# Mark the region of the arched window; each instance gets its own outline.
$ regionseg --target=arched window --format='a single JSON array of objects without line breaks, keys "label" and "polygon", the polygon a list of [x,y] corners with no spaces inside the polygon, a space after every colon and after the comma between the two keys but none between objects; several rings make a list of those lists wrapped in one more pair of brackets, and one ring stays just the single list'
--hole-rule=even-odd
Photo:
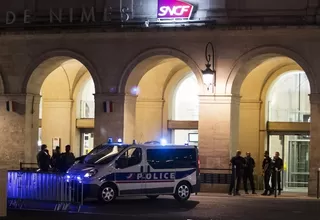
[{"label": "arched window", "polygon": [[[196,76],[193,73],[189,74],[180,81],[177,86],[174,93],[172,107],[173,105],[172,114],[172,120],[181,121],[199,121],[199,88]],[[173,131],[172,135],[173,135],[172,139],[174,144],[183,144],[187,142],[194,144],[198,144],[198,130],[182,129],[178,129]]]},{"label": "arched window", "polygon": [[94,118],[95,110],[94,96],[95,92],[95,88],[94,83],[92,79],[89,79],[85,84],[81,92],[80,101],[80,117],[83,118]]},{"label": "arched window", "polygon": [[198,121],[199,119],[199,90],[198,83],[196,77],[193,73],[191,73],[181,80],[177,86],[174,96],[173,101],[173,120],[188,121]]},{"label": "arched window", "polygon": [[283,74],[276,80],[269,90],[267,98],[268,103],[267,104],[268,111],[267,120],[273,122],[306,122],[310,121],[310,100],[309,102],[310,87],[308,79],[306,75],[303,71],[291,71]]}]

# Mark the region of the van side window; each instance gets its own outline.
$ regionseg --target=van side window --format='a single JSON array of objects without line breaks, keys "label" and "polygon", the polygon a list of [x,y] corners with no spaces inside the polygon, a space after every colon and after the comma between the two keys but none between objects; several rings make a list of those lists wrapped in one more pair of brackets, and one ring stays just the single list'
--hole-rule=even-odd
[{"label": "van side window", "polygon": [[172,158],[174,151],[174,149],[148,149],[147,152],[147,161],[150,166],[154,169],[170,169],[174,168],[173,158]]},{"label": "van side window", "polygon": [[142,152],[141,148],[131,148],[127,150],[118,158],[118,159],[116,162],[116,167],[120,169],[123,169],[140,164],[142,160]]},{"label": "van side window", "polygon": [[176,149],[174,153],[174,160],[175,168],[197,168],[197,164],[196,151],[195,149]]}]

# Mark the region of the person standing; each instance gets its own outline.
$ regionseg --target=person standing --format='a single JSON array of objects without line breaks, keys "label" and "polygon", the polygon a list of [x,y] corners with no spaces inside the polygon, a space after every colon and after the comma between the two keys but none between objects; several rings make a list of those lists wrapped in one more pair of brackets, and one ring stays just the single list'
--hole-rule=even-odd
[{"label": "person standing", "polygon": [[241,151],[237,151],[236,156],[235,156],[230,160],[230,164],[232,167],[232,175],[231,182],[229,190],[229,195],[232,195],[233,190],[235,189],[235,195],[240,195],[239,190],[240,185],[242,176],[243,168],[245,164],[245,160],[242,156],[241,158]]},{"label": "person standing", "polygon": [[276,185],[278,190],[278,195],[281,195],[281,172],[283,169],[283,161],[280,157],[280,153],[278,152],[276,152],[274,157],[272,161],[272,178],[271,176],[272,185],[270,195],[273,194],[276,189]]},{"label": "person standing", "polygon": [[61,151],[59,146],[57,146],[54,153],[53,152],[52,161],[52,166],[55,171],[58,172],[62,169],[62,162],[61,155]]},{"label": "person standing", "polygon": [[255,190],[255,186],[254,181],[253,174],[255,166],[255,160],[251,157],[251,153],[247,151],[245,159],[246,163],[245,163],[243,179],[245,193],[248,194],[249,194],[248,191],[247,181],[249,178],[250,185],[252,192],[252,194],[256,194]]},{"label": "person standing", "polygon": [[71,151],[71,147],[70,145],[66,145],[65,150],[66,152],[62,154],[62,160],[63,166],[61,170],[61,172],[67,172],[67,171],[75,162],[75,157],[73,153]]},{"label": "person standing", "polygon": [[265,150],[263,163],[262,165],[264,180],[264,187],[265,189],[262,195],[268,195],[268,191],[269,193],[271,189],[270,184],[271,170],[271,165],[272,161],[269,155],[269,152]]},{"label": "person standing", "polygon": [[41,144],[41,150],[37,155],[37,160],[38,166],[40,170],[40,171],[44,172],[48,172],[50,167],[50,156],[47,149],[47,145],[43,144],[42,146]]}]

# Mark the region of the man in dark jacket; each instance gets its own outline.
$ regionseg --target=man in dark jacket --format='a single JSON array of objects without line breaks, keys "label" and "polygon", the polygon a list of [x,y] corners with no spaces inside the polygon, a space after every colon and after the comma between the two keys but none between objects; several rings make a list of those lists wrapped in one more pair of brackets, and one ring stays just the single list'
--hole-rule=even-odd
[{"label": "man in dark jacket", "polygon": [[63,169],[62,167],[61,171],[63,172],[67,172],[67,171],[75,162],[75,157],[73,153],[71,151],[71,147],[70,145],[66,145],[65,150],[66,152],[62,154]]},{"label": "man in dark jacket", "polygon": [[232,195],[232,192],[235,187],[235,195],[240,195],[239,190],[240,185],[243,172],[243,169],[245,164],[245,160],[242,156],[241,158],[241,151],[237,151],[236,156],[234,157],[230,160],[230,164],[232,167],[232,175],[231,182],[229,190],[229,195]]},{"label": "man in dark jacket", "polygon": [[61,152],[60,147],[57,146],[54,153],[53,152],[52,161],[52,166],[54,169],[54,171],[59,172],[62,168],[63,165]]},{"label": "man in dark jacket", "polygon": [[246,161],[244,169],[244,174],[243,178],[244,186],[245,193],[248,194],[248,190],[247,181],[249,179],[250,184],[252,192],[252,194],[256,194],[255,190],[255,186],[254,181],[253,174],[255,166],[255,160],[251,157],[251,153],[249,152],[246,153],[245,161]]},{"label": "man in dark jacket", "polygon": [[40,171],[44,172],[48,172],[50,167],[50,155],[48,154],[47,145],[43,144],[41,147],[41,151],[37,154],[37,160],[38,166],[40,170]]},{"label": "man in dark jacket", "polygon": [[278,195],[281,195],[281,172],[283,168],[283,161],[280,157],[280,153],[278,152],[276,152],[274,157],[272,161],[272,175],[271,179],[272,181],[272,185],[270,193],[270,195],[273,194],[276,189],[276,187],[277,185]]},{"label": "man in dark jacket", "polygon": [[264,185],[265,189],[262,195],[268,195],[268,191],[269,193],[271,190],[270,183],[269,185],[271,175],[272,167],[272,161],[269,155],[269,152],[265,150],[263,163],[262,165],[264,180]]}]

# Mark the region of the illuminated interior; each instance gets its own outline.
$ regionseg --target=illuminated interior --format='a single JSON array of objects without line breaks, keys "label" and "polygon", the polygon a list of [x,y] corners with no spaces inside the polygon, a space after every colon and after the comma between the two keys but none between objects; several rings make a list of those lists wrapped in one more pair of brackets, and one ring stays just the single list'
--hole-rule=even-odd
[{"label": "illuminated interior", "polygon": [[39,117],[40,121],[38,145],[47,144],[50,152],[52,155],[54,147],[60,146],[63,152],[66,144],[71,144],[72,150],[76,156],[85,154],[93,148],[93,127],[81,128],[77,128],[77,120],[93,120],[95,111],[94,98],[95,88],[93,80],[87,69],[78,61],[74,59],[66,59],[60,64],[52,68],[43,82],[40,92],[41,96],[39,108]]},{"label": "illuminated interior", "polygon": [[[241,97],[240,110],[239,141],[239,149],[245,152],[251,152],[257,163],[261,165],[263,152],[267,149],[270,153],[270,157],[274,157],[275,152],[279,152],[284,161],[284,170],[282,174],[283,179],[282,186],[285,191],[290,191],[307,192],[309,171],[309,153],[310,143],[309,130],[305,130],[301,129],[304,123],[310,122],[310,103],[309,99],[310,89],[310,85],[307,76],[300,66],[296,62],[286,57],[274,56],[262,60],[258,66],[252,68],[242,84],[240,93]],[[273,123],[274,128],[269,128],[270,123]],[[258,173],[258,181],[263,181]]]},{"label": "illuminated interior", "polygon": [[[153,57],[144,65],[149,68],[140,68],[146,70],[142,76],[136,86],[132,85],[129,90],[137,96],[136,109],[136,117],[135,136],[138,142],[143,143],[149,141],[158,141],[164,138],[170,142],[176,144],[184,144],[188,141],[198,145],[198,130],[183,125],[178,128],[172,127],[168,128],[168,121],[199,121],[199,86],[197,78],[190,68],[184,62],[177,58],[159,57],[152,66]],[[129,78],[129,82],[134,80]]]}]

